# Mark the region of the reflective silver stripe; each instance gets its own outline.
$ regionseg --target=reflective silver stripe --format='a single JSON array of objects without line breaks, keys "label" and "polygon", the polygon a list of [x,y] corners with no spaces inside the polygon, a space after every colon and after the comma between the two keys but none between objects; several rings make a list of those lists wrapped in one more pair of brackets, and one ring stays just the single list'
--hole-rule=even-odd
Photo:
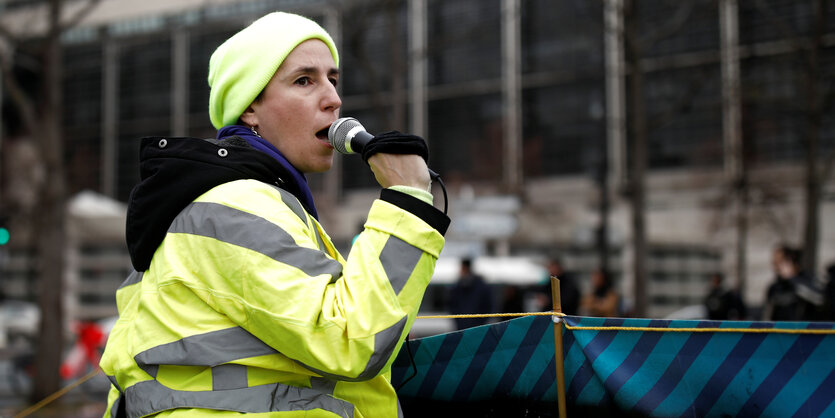
[{"label": "reflective silver stripe", "polygon": [[823,294],[818,290],[808,284],[795,282],[796,283],[795,290],[798,296],[815,305],[819,306],[824,304],[825,298]]},{"label": "reflective silver stripe", "polygon": [[318,243],[319,249],[324,252],[328,251],[323,239],[321,233],[318,229],[319,228],[315,228],[314,231],[316,235]]},{"label": "reflective silver stripe", "polygon": [[212,367],[212,379],[213,384],[212,389],[216,391],[219,390],[223,390],[236,389],[248,387],[247,369],[246,366],[235,364],[225,364],[218,366]]},{"label": "reflective silver stripe", "polygon": [[[281,195],[282,201],[286,205],[299,217],[302,222],[308,225],[308,219],[306,213],[307,213],[297,198],[288,191],[276,186],[271,186],[275,189],[278,190]],[[318,244],[318,248],[323,251],[327,251],[323,240],[317,228],[313,228],[317,238]],[[333,281],[335,281],[338,276],[334,276]]]},{"label": "reflective silver stripe", "polygon": [[390,236],[387,241],[380,255],[380,260],[388,278],[396,294],[399,294],[411,275],[414,269],[423,253],[420,249],[394,236]]},{"label": "reflective silver stripe", "polygon": [[117,418],[121,402],[124,402],[125,395],[124,394],[120,394],[120,395],[113,403],[110,407],[110,416],[113,418]]},{"label": "reflective silver stripe", "polygon": [[117,418],[118,411],[120,404],[123,400],[124,396],[123,392],[116,379],[115,376],[107,375],[106,376],[110,381],[115,388],[120,392],[120,396],[114,400],[114,401],[110,406],[110,416],[113,418]]},{"label": "reflective silver stripe", "polygon": [[158,365],[179,365],[212,367],[240,359],[277,353],[277,351],[244,329],[239,327],[225,329],[187,337],[177,341],[153,347],[136,355],[134,359],[139,366],[151,376],[156,377]]},{"label": "reflective silver stripe", "polygon": [[335,381],[320,377],[311,377],[310,380],[311,388],[323,393],[332,394],[335,389],[336,383]]},{"label": "reflective silver stripe", "polygon": [[116,376],[107,375],[106,376],[117,390],[120,392],[122,392],[122,390],[118,383],[118,382],[115,377]]},{"label": "reflective silver stripe", "polygon": [[154,379],[136,384],[126,389],[126,411],[129,418],[140,417],[171,409],[182,408],[197,408],[232,411],[247,413],[261,413],[285,411],[309,411],[315,409],[325,410],[345,418],[353,418],[354,406],[349,402],[335,398],[330,394],[318,390],[286,385],[278,383],[244,388],[219,391],[180,391],[167,388]]},{"label": "reflective silver stripe", "polygon": [[323,274],[339,277],[342,271],[342,265],[319,250],[298,246],[292,236],[281,228],[261,217],[216,203],[202,202],[194,202],[185,208],[175,219],[169,229],[168,233],[183,233],[209,237],[258,252],[279,262],[290,265],[299,269],[309,276],[317,276]]},{"label": "reflective silver stripe", "polygon": [[[240,359],[277,353],[277,351],[241,327],[234,327],[186,337],[180,340],[154,347],[138,354],[135,358],[138,364],[143,365],[163,364],[201,366],[211,367]],[[229,343],[234,340],[234,344]]]},{"label": "reflective silver stripe", "polygon": [[134,270],[126,279],[119,287],[118,289],[120,289],[133,284],[139,283],[142,279],[144,272],[138,272]]},{"label": "reflective silver stripe", "polygon": [[361,381],[368,380],[377,376],[394,353],[393,352],[401,336],[407,320],[406,315],[402,319],[390,327],[375,334],[374,339],[375,346],[374,351],[370,357],[364,370],[357,377],[353,378],[333,374],[311,367],[300,362],[297,362],[308,369],[328,378],[336,380],[349,381]]},{"label": "reflective silver stripe", "polygon": [[271,186],[279,192],[281,196],[282,202],[290,208],[300,219],[303,223],[308,224],[305,210],[297,198],[293,194],[288,191],[276,186]]}]

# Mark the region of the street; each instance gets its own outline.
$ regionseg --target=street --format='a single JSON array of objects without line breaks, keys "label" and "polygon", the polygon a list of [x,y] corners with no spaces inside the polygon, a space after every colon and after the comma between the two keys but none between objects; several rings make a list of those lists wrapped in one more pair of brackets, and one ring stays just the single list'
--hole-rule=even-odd
[{"label": "street", "polygon": [[[109,382],[103,374],[99,373],[84,383],[71,390],[61,397],[26,415],[18,415],[30,406],[26,401],[25,394],[31,383],[19,374],[10,358],[1,358],[0,363],[0,418],[24,417],[75,418],[99,418],[103,416]],[[73,383],[68,381],[67,385]]]}]

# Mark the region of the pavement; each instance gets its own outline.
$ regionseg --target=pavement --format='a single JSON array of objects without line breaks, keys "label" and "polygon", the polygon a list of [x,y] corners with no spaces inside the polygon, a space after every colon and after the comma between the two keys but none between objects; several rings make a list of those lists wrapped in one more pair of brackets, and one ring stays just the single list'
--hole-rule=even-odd
[{"label": "pavement", "polygon": [[[101,418],[106,408],[106,399],[109,388],[109,382],[103,374],[99,373],[84,383],[74,388],[59,398],[45,405],[36,411],[29,412],[25,415],[20,414],[32,405],[28,404],[27,395],[32,383],[18,369],[14,367],[13,360],[5,356],[0,356],[0,418],[40,418]],[[73,384],[69,380],[65,385]]]}]

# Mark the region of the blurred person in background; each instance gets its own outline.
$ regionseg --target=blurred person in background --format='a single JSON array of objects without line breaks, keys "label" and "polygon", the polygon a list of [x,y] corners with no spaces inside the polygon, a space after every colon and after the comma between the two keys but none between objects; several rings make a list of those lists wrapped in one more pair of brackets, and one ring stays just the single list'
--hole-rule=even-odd
[{"label": "blurred person in background", "polygon": [[813,277],[805,273],[801,268],[802,250],[786,246],[781,246],[774,250],[773,263],[776,273],[776,280],[768,287],[763,313],[763,320],[772,321],[807,321],[820,319],[823,314],[824,295],[820,286]]},{"label": "blurred person in background", "polygon": [[573,274],[565,270],[562,263],[558,258],[554,257],[549,259],[546,266],[548,274],[545,283],[541,285],[536,294],[538,307],[538,311],[548,311],[552,310],[553,303],[551,290],[550,277],[555,277],[559,279],[560,287],[560,300],[562,313],[569,315],[576,315],[579,307],[581,296],[580,291]]},{"label": "blurred person in background", "polygon": [[826,269],[826,276],[827,276],[824,294],[825,299],[824,303],[825,309],[825,316],[823,319],[826,321],[835,321],[835,263],[830,263]]},{"label": "blurred person in background", "polygon": [[[448,299],[449,305],[449,312],[452,314],[482,314],[493,313],[493,297],[492,290],[481,275],[475,273],[472,268],[472,260],[468,258],[461,259],[459,277],[456,283],[452,288]],[[489,318],[456,318],[455,321],[458,330],[486,324]]]},{"label": "blurred person in background", "polygon": [[591,282],[592,288],[590,294],[584,296],[581,301],[580,308],[581,314],[597,317],[615,317],[619,315],[619,310],[620,296],[614,289],[609,274],[605,270],[597,268],[591,273]]},{"label": "blurred person in background", "polygon": [[732,290],[723,288],[723,275],[720,273],[712,273],[710,280],[710,290],[704,301],[709,320],[740,320],[746,318],[746,308],[742,299],[738,293]]},{"label": "blurred person in background", "polygon": [[328,141],[328,129],[339,116],[341,101],[336,89],[339,78],[337,50],[329,34],[315,22],[299,15],[276,12],[266,15],[226,40],[212,55],[209,65],[209,112],[218,139],[176,138],[144,138],[140,150],[141,183],[132,190],[127,212],[127,239],[134,271],[116,292],[119,318],[110,335],[100,366],[112,382],[105,417],[239,416],[252,413],[260,417],[402,417],[396,392],[389,382],[391,364],[410,329],[444,243],[443,235],[450,220],[433,206],[424,140],[395,132],[379,135],[363,148],[365,159],[383,190],[371,206],[363,231],[353,244],[348,259],[343,258],[320,223],[305,175],[331,169],[334,149]]}]

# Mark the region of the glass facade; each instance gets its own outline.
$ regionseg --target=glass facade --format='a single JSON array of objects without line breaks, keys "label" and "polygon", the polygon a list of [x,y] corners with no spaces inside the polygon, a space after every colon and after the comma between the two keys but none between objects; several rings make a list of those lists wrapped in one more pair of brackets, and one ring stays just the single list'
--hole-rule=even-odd
[{"label": "glass facade", "polygon": [[[357,117],[371,133],[420,127],[431,149],[430,165],[450,185],[472,185],[500,191],[516,164],[507,145],[518,145],[521,185],[548,180],[598,180],[613,159],[625,167],[629,146],[610,141],[613,126],[628,127],[628,121],[611,121],[610,81],[615,78],[627,86],[632,69],[627,63],[612,71],[611,52],[635,41],[642,43],[643,90],[650,174],[692,170],[722,173],[727,157],[724,131],[720,7],[725,2],[712,0],[636,2],[638,40],[608,42],[603,22],[605,1],[569,0],[370,0],[346,2],[307,0],[257,0],[215,4],[169,16],[151,16],[74,29],[64,35],[64,132],[69,192],[94,189],[125,201],[138,179],[139,138],[183,134],[202,138],[215,135],[207,114],[209,90],[206,80],[210,55],[220,43],[259,16],[273,10],[297,11],[314,19],[331,31],[340,46],[342,115]],[[742,133],[747,168],[802,164],[807,155],[804,145],[809,129],[809,102],[820,100],[820,158],[835,149],[835,131],[831,95],[835,61],[835,7],[829,7],[823,17],[816,16],[815,0],[737,1]],[[723,254],[711,246],[653,251],[651,263],[651,281],[660,291],[649,294],[654,305],[669,309],[698,300],[680,288],[700,289],[709,272],[719,268]],[[376,181],[360,158],[340,156],[339,172],[308,176],[315,194],[336,183],[338,196],[376,187]],[[3,137],[14,137],[22,128],[7,92],[3,98]],[[38,91],[38,66],[26,55],[17,70],[27,91]],[[822,22],[816,67],[810,71],[809,41],[816,39],[817,22]],[[515,237],[510,251],[544,244]],[[666,264],[696,260],[706,266],[697,272],[687,264],[666,270]],[[424,26],[426,34],[416,53],[411,52],[413,37]],[[595,210],[597,193],[585,197],[589,214]],[[509,5],[519,5],[519,18],[505,16]],[[426,6],[421,23],[413,13],[415,4]],[[425,71],[425,79],[415,84],[414,71]],[[27,2],[6,2],[8,12]],[[520,130],[510,131],[516,114],[520,119]],[[627,96],[622,114],[630,117]],[[625,253],[624,248],[612,248],[613,255]]]},{"label": "glass facade", "polygon": [[[174,106],[182,102],[185,133],[195,136],[214,135],[206,114],[208,94],[207,61],[218,44],[263,12],[284,6],[299,7],[298,2],[258,1],[186,13],[182,16],[146,18],[133,22],[118,22],[101,31],[79,30],[84,36],[67,36],[65,66],[66,135],[73,145],[68,148],[71,190],[101,187],[102,129],[109,122],[118,142],[115,181],[116,198],[124,200],[137,179],[136,164],[139,137],[172,134]],[[605,51],[602,6],[597,2],[520,1],[519,44],[522,174],[524,178],[597,175],[606,157]],[[430,143],[433,168],[449,178],[467,182],[501,182],[506,163],[504,117],[507,104],[503,102],[503,0],[426,0],[426,136]],[[690,2],[638,3],[638,28],[645,42],[644,89],[651,169],[720,168],[723,162],[722,99],[719,53],[720,40],[718,6],[713,0]],[[741,2],[739,5],[744,138],[749,159],[758,165],[776,161],[801,161],[804,151],[798,144],[806,126],[797,106],[805,101],[804,64],[787,34],[808,35],[813,28],[812,1]],[[408,127],[410,111],[410,77],[415,64],[409,54],[409,38],[413,22],[405,1],[362,2],[339,9],[337,38],[341,45],[343,114],[359,118],[371,133]],[[343,159],[341,187],[346,190],[375,186],[374,179],[355,158]],[[107,65],[117,67],[116,121],[102,121],[104,69]],[[834,51],[830,45],[819,52],[820,75],[835,71]],[[185,35],[185,64],[174,68],[175,37]],[[822,148],[833,148],[833,121],[823,118]],[[102,51],[105,40],[118,47],[116,62],[105,62]],[[186,86],[174,86],[175,71],[182,71]],[[833,19],[826,19],[826,31],[833,32]],[[325,15],[311,16],[326,25]],[[316,188],[324,182],[313,175]]]}]

